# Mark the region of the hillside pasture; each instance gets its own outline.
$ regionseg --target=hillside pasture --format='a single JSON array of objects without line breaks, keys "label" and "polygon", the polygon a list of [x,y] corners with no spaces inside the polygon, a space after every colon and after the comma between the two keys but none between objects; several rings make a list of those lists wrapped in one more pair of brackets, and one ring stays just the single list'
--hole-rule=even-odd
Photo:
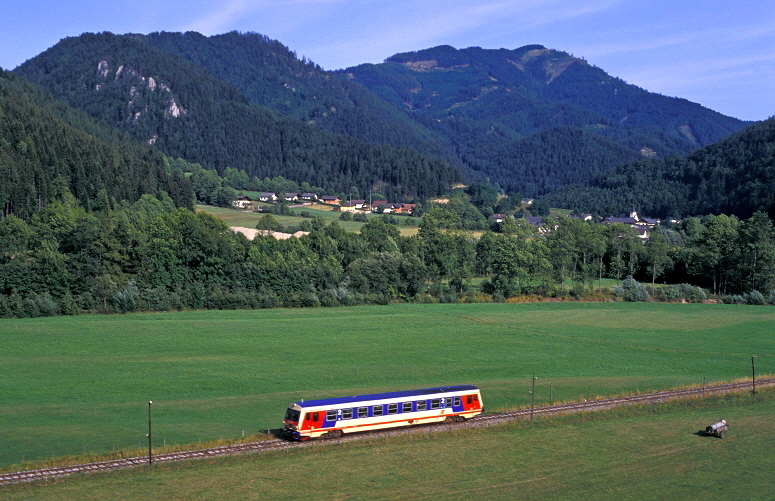
[{"label": "hillside pasture", "polygon": [[31,460],[139,448],[147,445],[147,400],[153,400],[155,445],[174,445],[240,437],[279,427],[287,404],[298,400],[471,382],[481,387],[487,412],[528,406],[531,371],[537,375],[536,404],[548,403],[550,395],[554,402],[688,385],[750,377],[750,356],[756,354],[757,374],[773,372],[775,308],[736,305],[590,303],[552,303],[419,305],[409,304],[339,308],[207,311],[0,320],[0,382],[0,468]]},{"label": "hillside pasture", "polygon": [[[333,207],[321,205],[290,209],[298,215],[291,216],[271,214],[282,226],[296,226],[305,221],[311,220],[298,214],[305,211],[314,217],[323,218],[329,224],[335,220],[344,230],[351,232],[359,232],[364,223],[352,221],[343,221],[339,219],[341,213],[333,211]],[[205,212],[223,221],[229,226],[255,228],[260,219],[267,213],[250,212],[242,210],[202,205],[197,205],[197,211]],[[404,221],[411,216],[399,215],[392,215],[401,223],[397,226],[402,236],[409,236],[415,234],[419,229],[415,226],[406,226]],[[369,214],[368,218],[379,217],[375,214]],[[415,223],[419,224],[420,218],[414,218]]]}]

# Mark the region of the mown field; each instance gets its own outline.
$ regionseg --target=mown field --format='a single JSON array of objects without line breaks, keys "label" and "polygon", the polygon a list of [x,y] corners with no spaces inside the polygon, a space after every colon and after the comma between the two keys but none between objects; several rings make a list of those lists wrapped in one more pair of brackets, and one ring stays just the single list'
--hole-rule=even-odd
[{"label": "mown field", "polygon": [[536,404],[548,402],[550,384],[554,402],[701,383],[750,377],[750,355],[757,355],[757,374],[773,371],[775,308],[733,305],[590,303],[552,303],[423,305],[413,304],[335,308],[192,312],[0,320],[0,468],[16,468],[24,461],[143,448],[147,443],[147,400],[152,399],[154,446],[237,438],[280,426],[286,404],[304,399],[470,382],[481,387],[488,412],[529,405],[530,372],[536,370]]},{"label": "mown field", "polygon": [[[769,389],[752,398],[750,393],[569,417],[537,419],[531,427],[525,422],[490,428],[384,438],[371,438],[342,445],[327,444],[309,449],[145,467],[111,473],[78,476],[36,484],[0,488],[0,497],[9,500],[45,499],[50,500],[156,499],[207,500],[376,499],[406,500],[463,499],[509,500],[520,499],[616,500],[671,499],[691,500],[772,499],[775,488],[775,436],[772,417],[775,412],[775,392]],[[704,436],[699,431],[722,416],[731,424],[726,439]]]},{"label": "mown field", "polygon": [[[233,209],[203,205],[197,205],[197,211],[202,211],[208,213],[232,226],[255,228],[261,217],[265,215],[264,213],[248,212]],[[327,222],[336,221],[344,230],[352,232],[359,232],[364,223],[352,221],[343,221],[339,220],[341,213],[335,212],[328,207],[320,206],[314,207],[295,208],[291,209],[297,214],[305,211],[316,217],[324,218]],[[310,218],[298,216],[279,215],[271,214],[282,226],[296,226],[305,221],[310,221]],[[403,236],[410,236],[418,232],[418,226],[405,226],[405,220],[411,216],[399,215],[393,215],[400,223],[397,227]],[[414,218],[413,222],[419,224],[420,219]],[[378,217],[376,214],[368,217]]]}]

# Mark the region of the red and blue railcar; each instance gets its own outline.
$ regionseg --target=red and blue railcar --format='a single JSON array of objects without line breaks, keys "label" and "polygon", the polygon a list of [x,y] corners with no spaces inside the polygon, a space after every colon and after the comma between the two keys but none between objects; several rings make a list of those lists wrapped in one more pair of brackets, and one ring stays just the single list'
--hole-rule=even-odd
[{"label": "red and blue railcar", "polygon": [[287,437],[298,440],[304,440],[312,438],[337,438],[346,433],[361,432],[431,423],[462,421],[476,416],[482,413],[483,405],[479,389],[472,385],[459,385],[325,399],[296,402],[289,405],[284,420],[284,430]]}]

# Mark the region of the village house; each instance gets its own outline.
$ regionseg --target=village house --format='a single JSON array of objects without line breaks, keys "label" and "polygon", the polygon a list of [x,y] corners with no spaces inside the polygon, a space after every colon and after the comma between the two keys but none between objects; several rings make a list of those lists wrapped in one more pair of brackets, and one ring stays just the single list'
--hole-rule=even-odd
[{"label": "village house", "polygon": [[286,201],[289,202],[298,202],[299,200],[299,194],[297,193],[285,193],[284,196]]},{"label": "village house", "polygon": [[315,202],[319,199],[316,193],[303,193],[300,197],[302,201],[307,202]]},{"label": "village house", "polygon": [[325,204],[334,204],[338,205],[341,201],[340,197],[336,196],[322,196],[321,198],[320,196],[320,201]]},{"label": "village house", "polygon": [[360,206],[359,208],[354,202],[345,202],[340,205],[334,208],[335,211],[344,212],[356,212],[360,210]]},{"label": "village house", "polygon": [[233,207],[241,209],[245,209],[253,207],[253,200],[245,195],[238,195],[236,199],[232,203]]},{"label": "village house", "polygon": [[388,204],[387,200],[376,200],[372,201],[371,206],[372,210],[376,210],[380,205],[385,206],[389,205]]},{"label": "village house", "polygon": [[272,203],[276,202],[278,198],[274,193],[264,192],[259,195],[259,201],[267,203]]}]

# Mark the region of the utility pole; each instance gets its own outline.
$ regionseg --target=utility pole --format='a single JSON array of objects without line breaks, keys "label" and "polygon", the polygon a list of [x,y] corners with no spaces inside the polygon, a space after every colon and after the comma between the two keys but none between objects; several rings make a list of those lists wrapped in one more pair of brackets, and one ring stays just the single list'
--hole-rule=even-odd
[{"label": "utility pole", "polygon": [[151,422],[151,408],[152,402],[150,399],[148,402],[148,460],[149,468],[152,464],[152,445]]},{"label": "utility pole", "polygon": [[530,394],[531,392],[531,415],[530,420],[532,425],[534,414],[534,409],[535,385],[535,381],[537,378],[535,376],[535,372],[533,369],[532,374],[532,388]]},{"label": "utility pole", "polygon": [[755,381],[755,365],[754,361],[756,357],[757,356],[753,356],[751,357],[752,367],[752,378],[753,392],[754,396],[756,394]]}]

